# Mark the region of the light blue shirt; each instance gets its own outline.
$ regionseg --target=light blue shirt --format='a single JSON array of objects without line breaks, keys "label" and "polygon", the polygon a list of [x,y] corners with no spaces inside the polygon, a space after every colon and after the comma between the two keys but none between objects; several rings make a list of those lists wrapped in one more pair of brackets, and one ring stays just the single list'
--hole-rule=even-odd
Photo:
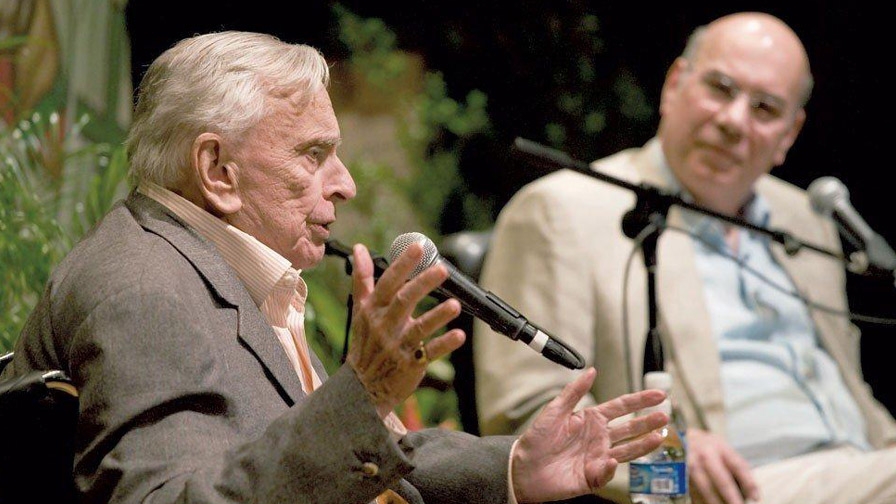
[{"label": "light blue shirt", "polygon": [[[713,330],[720,353],[721,376],[727,414],[729,442],[753,467],[827,447],[848,443],[865,450],[870,449],[861,412],[847,388],[834,361],[820,345],[808,309],[802,300],[788,293],[796,292],[793,282],[771,253],[770,240],[764,236],[740,229],[736,253],[725,241],[722,221],[692,212],[685,212],[685,220],[694,237],[697,268],[704,284],[704,292]],[[768,227],[770,207],[761,196],[757,194],[745,208],[742,218],[755,225]],[[764,279],[750,271],[758,272]]]}]

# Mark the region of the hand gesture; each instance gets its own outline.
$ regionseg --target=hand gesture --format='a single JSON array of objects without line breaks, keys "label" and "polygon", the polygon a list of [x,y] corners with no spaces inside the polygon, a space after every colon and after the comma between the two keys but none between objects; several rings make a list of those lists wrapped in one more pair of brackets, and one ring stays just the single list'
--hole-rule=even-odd
[{"label": "hand gesture", "polygon": [[694,504],[743,504],[747,498],[754,501],[759,501],[759,490],[748,463],[720,436],[698,429],[688,429],[688,469],[691,488],[691,494]]},{"label": "hand gesture", "polygon": [[618,463],[628,461],[650,452],[660,445],[663,437],[656,430],[668,422],[668,416],[661,412],[632,418],[610,426],[609,422],[614,419],[660,403],[666,396],[661,390],[650,390],[624,395],[596,406],[573,412],[574,407],[590,388],[596,376],[595,368],[589,368],[549,403],[520,438],[513,455],[513,475],[514,492],[519,502],[540,502],[564,499],[591,493],[603,486],[613,477]]},{"label": "hand gesture", "polygon": [[432,266],[409,281],[408,277],[422,257],[423,251],[421,244],[412,244],[383,274],[375,285],[373,262],[366,248],[359,244],[353,248],[354,265],[353,274],[353,338],[347,360],[372,398],[380,416],[384,418],[417,388],[424,375],[427,363],[456,349],[463,344],[465,336],[462,330],[454,329],[428,341],[426,339],[456,317],[462,311],[459,302],[453,299],[447,300],[416,318],[412,314],[421,300],[447,278],[448,271],[441,265]]}]

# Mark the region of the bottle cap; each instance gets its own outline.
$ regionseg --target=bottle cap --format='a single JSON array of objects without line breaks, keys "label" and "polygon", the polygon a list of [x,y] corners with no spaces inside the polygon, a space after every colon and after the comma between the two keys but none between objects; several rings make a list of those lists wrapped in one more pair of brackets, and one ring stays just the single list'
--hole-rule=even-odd
[{"label": "bottle cap", "polygon": [[652,371],[654,372],[649,372],[644,375],[644,389],[658,389],[667,393],[671,390],[672,384],[671,376],[668,372],[660,371]]},{"label": "bottle cap", "polygon": [[662,371],[647,372],[644,376],[644,389],[657,389],[661,390],[667,394],[666,399],[658,405],[651,407],[645,408],[642,413],[646,414],[655,411],[661,411],[671,416],[672,412],[671,400],[668,396],[671,390],[672,381],[671,376],[668,372]]}]

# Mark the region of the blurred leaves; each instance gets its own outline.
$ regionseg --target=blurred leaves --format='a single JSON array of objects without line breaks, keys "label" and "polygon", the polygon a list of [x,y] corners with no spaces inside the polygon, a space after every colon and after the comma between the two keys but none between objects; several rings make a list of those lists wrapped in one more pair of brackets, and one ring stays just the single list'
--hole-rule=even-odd
[{"label": "blurred leaves", "polygon": [[20,161],[9,148],[9,144],[16,142],[7,131],[3,131],[0,141],[0,220],[0,282],[3,286],[0,290],[0,353],[11,349],[19,331],[42,291],[52,268],[62,256],[68,244],[63,231],[50,213],[32,184]]},{"label": "blurred leaves", "polygon": [[[395,34],[379,18],[363,18],[337,4],[334,9],[340,24],[340,38],[349,50],[349,64],[356,92],[370,99],[388,101],[388,107],[359,104],[361,108],[394,114],[397,119],[398,139],[404,151],[410,172],[388,164],[363,158],[346,161],[360,190],[347,211],[340,214],[339,228],[352,229],[355,240],[367,244],[373,254],[388,257],[388,249],[394,237],[409,230],[419,231],[437,240],[440,215],[451,195],[463,191],[464,182],[458,171],[458,146],[463,139],[489,129],[485,94],[475,90],[468,93],[464,103],[449,98],[443,75],[434,71],[424,71],[421,88],[403,95],[393,90],[407,88],[415,70],[407,54],[397,49]],[[311,293],[306,318],[306,330],[313,335],[311,344],[330,372],[338,367],[344,346],[348,296],[351,283],[344,260],[327,261],[303,274]],[[458,424],[457,401],[450,387],[455,373],[447,358],[430,363],[423,387],[398,411],[410,427],[444,425],[456,428]],[[475,214],[487,216],[474,199],[467,206],[472,221]],[[427,302],[420,309],[431,307]]]},{"label": "blurred leaves", "polygon": [[36,303],[53,268],[78,239],[91,228],[126,191],[127,163],[123,147],[86,140],[82,135],[82,129],[90,121],[86,115],[67,127],[61,113],[42,114],[35,112],[11,128],[0,122],[0,244],[0,279],[4,287],[0,291],[0,352],[11,348],[28,315]]}]

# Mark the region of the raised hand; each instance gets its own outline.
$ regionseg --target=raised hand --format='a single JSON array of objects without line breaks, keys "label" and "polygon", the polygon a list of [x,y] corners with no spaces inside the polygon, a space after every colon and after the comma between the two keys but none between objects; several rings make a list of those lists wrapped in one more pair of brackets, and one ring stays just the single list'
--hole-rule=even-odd
[{"label": "raised hand", "polygon": [[666,424],[669,419],[664,413],[656,412],[608,425],[611,420],[660,403],[666,396],[661,390],[650,390],[624,395],[610,401],[574,412],[574,407],[590,388],[596,376],[596,370],[589,368],[546,406],[520,438],[515,450],[512,468],[515,495],[519,502],[541,502],[563,499],[591,493],[611,480],[619,463],[631,460],[651,451],[660,445],[662,438],[655,430]]},{"label": "raised hand", "polygon": [[463,330],[453,329],[428,341],[426,339],[456,317],[462,311],[459,302],[453,299],[447,300],[418,317],[413,317],[415,308],[427,295],[447,278],[448,271],[441,265],[434,266],[408,281],[409,276],[421,258],[423,250],[420,244],[412,244],[383,274],[375,285],[373,263],[369,253],[363,245],[357,244],[353,250],[354,265],[353,274],[353,338],[347,360],[372,398],[381,417],[385,417],[417,388],[424,375],[427,363],[454,350],[463,344],[465,337]]}]

